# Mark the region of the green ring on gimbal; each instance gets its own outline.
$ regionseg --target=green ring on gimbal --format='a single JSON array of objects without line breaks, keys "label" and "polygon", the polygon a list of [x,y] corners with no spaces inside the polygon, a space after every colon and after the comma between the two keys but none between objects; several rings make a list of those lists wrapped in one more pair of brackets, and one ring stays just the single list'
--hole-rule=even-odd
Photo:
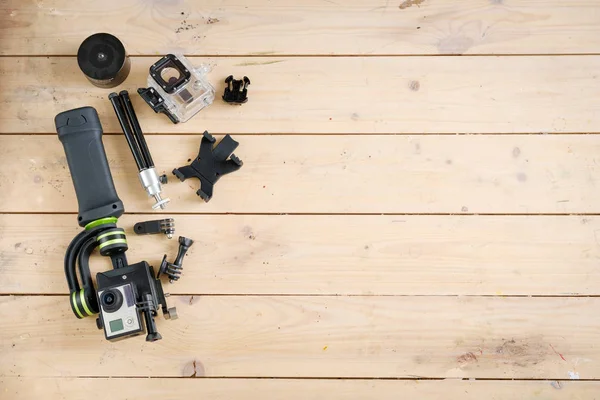
[{"label": "green ring on gimbal", "polygon": [[96,220],[95,220],[85,225],[85,230],[89,230],[94,228],[95,227],[106,224],[115,224],[118,220],[118,218],[114,217],[107,217]]}]

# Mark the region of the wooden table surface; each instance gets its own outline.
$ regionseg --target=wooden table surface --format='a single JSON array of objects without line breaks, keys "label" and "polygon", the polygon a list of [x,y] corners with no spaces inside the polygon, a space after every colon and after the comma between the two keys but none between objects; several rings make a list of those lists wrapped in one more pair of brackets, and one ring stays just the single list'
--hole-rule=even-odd
[{"label": "wooden table surface", "polygon": [[[8,399],[170,399],[497,399],[600,399],[600,111],[600,2],[596,0],[305,0],[301,1],[165,0],[0,0],[0,399]],[[158,236],[134,236],[131,228],[136,221],[174,216],[178,233],[197,240],[184,263],[184,278],[166,288],[181,317],[175,321],[157,320],[163,341],[147,344],[142,337],[107,343],[92,319],[77,320],[70,311],[62,263],[67,244],[80,229],[76,222],[77,204],[62,146],[56,136],[53,119],[58,112],[86,105],[97,108],[105,130],[104,142],[117,190],[128,212],[118,222],[129,234],[129,259],[159,264],[163,254],[175,255],[177,243]],[[172,171],[197,153],[202,131],[208,130],[219,138],[229,132],[237,141],[244,168],[218,182],[212,202],[205,204],[194,193],[198,183],[170,181],[163,190],[173,201],[163,214],[151,213],[151,203],[139,185],[135,165],[107,98],[109,90],[93,87],[78,69],[75,55],[82,40],[95,32],[109,32],[120,38],[131,56],[132,71],[120,90],[145,86],[149,66],[167,52],[181,52],[212,68],[209,78],[217,90],[217,101],[185,124],[174,125],[133,96],[133,101],[159,171]],[[229,75],[250,77],[249,102],[239,108],[220,101],[224,78]],[[107,270],[107,260],[94,256],[93,271]]]}]

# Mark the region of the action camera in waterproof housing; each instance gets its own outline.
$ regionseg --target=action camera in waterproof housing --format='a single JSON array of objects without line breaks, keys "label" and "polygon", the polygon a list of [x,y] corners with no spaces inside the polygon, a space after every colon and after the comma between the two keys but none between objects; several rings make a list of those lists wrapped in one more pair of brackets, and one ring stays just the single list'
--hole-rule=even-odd
[{"label": "action camera in waterproof housing", "polygon": [[165,113],[173,123],[185,122],[214,101],[215,90],[205,77],[208,69],[203,66],[196,68],[182,55],[168,54],[162,58],[150,67],[147,83],[149,87],[137,89],[139,94],[156,113]]}]

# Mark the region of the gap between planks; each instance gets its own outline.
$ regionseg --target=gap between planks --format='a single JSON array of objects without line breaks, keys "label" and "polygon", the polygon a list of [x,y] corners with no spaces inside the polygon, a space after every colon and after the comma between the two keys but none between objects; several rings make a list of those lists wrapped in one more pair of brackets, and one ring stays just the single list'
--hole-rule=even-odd
[{"label": "gap between planks", "polygon": [[[522,132],[518,133],[500,132],[482,133],[460,132],[443,132],[427,133],[395,132],[387,133],[365,132],[351,132],[347,133],[341,132],[316,133],[302,132],[255,133],[241,133],[244,137],[263,136],[268,136],[277,137],[281,136],[302,137],[319,137],[358,136],[363,136],[371,139],[378,136],[413,136],[417,137],[422,136],[426,137],[445,136],[508,136],[512,137],[527,136],[545,136],[549,135],[556,136],[583,135],[589,135],[591,136],[600,134],[600,132],[583,132],[573,131],[569,132],[564,131],[560,132]],[[9,132],[0,134],[3,136],[57,136],[55,132]],[[150,132],[143,135],[146,136],[171,136],[175,133],[163,132]],[[178,136],[190,136],[201,137],[202,132],[184,132],[175,134]],[[123,132],[103,132],[103,136],[122,136]]]},{"label": "gap between planks", "polygon": [[[297,377],[291,376],[287,377],[283,376],[185,376],[148,376],[144,375],[136,376],[123,376],[101,375],[89,376],[84,375],[80,376],[69,376],[62,379],[75,380],[80,379],[101,380],[105,379],[118,380],[148,379],[157,380],[186,380],[190,379],[207,381],[214,380],[230,380],[234,381],[245,380],[262,381],[266,380],[289,381],[308,381],[312,380],[333,381],[401,381],[408,382],[421,381],[444,382],[472,382],[476,381],[485,382],[562,382],[566,383],[591,382],[600,382],[600,379],[579,378],[575,380],[560,378],[504,378],[500,377],[496,378],[479,377],[475,378],[450,378],[421,376],[407,377],[384,377],[324,376],[303,376]],[[57,377],[49,375],[45,376],[40,375],[33,377],[25,377],[22,379],[57,379]],[[5,376],[0,378],[0,382],[3,378],[14,379],[19,379],[20,377]]]},{"label": "gap between planks", "polygon": [[[412,57],[510,57],[550,57],[595,56],[600,55],[600,53],[590,52],[592,53],[527,53],[521,54],[507,53],[463,54],[429,54],[425,53],[417,54],[395,54],[389,53],[367,54],[328,54],[324,53],[320,54],[286,54],[282,55],[272,54],[205,54],[184,54],[185,57],[226,58],[271,58],[275,57],[284,58],[349,58],[357,57],[364,58],[389,57],[405,58]],[[0,58],[73,58],[77,56],[76,54],[59,54],[45,55],[41,54],[27,55],[4,55],[0,54]],[[154,58],[158,59],[162,56],[158,54],[138,54],[127,56],[131,58]]]},{"label": "gap between planks", "polygon": [[[578,294],[558,295],[521,295],[517,294],[511,295],[461,294],[306,294],[284,293],[243,293],[239,294],[221,293],[178,293],[172,295],[174,296],[191,296],[195,298],[206,297],[305,297],[309,298],[316,297],[334,297],[338,298],[349,297],[383,297],[400,298],[404,297],[419,298],[435,298],[439,297],[446,298],[599,298],[600,294],[594,295],[582,295]],[[68,297],[68,295],[61,293],[1,293],[0,297]]]},{"label": "gap between planks", "polygon": [[484,398],[496,400],[504,400],[514,399],[517,393],[522,398],[532,396],[546,399],[585,398],[591,398],[599,386],[598,381],[538,380],[508,380],[501,378],[495,380],[477,379],[449,379],[445,380],[429,379],[342,379],[313,379],[295,378],[289,379],[267,378],[222,378],[163,378],[147,377],[133,378],[113,377],[109,378],[93,377],[80,378],[0,378],[0,383],[5,389],[5,393],[24,400],[45,398],[49,396],[47,381],[51,379],[57,393],[64,398],[79,398],[82,394],[102,390],[105,395],[115,400],[137,398],[138,393],[143,392],[146,399],[162,399],[173,393],[171,384],[177,385],[177,393],[182,398],[206,398],[225,400],[248,399],[248,393],[253,393],[255,397],[263,399],[320,400],[325,392],[330,400],[362,400],[368,398],[387,400],[397,399],[400,392],[406,398],[426,400],[455,398],[477,400]]},{"label": "gap between planks", "polygon": [[[453,216],[470,217],[484,217],[488,216],[501,217],[555,217],[600,216],[600,213],[588,213],[584,212],[580,213],[472,213],[466,212],[462,213],[391,213],[387,212],[379,213],[375,212],[371,213],[349,212],[344,213],[326,212],[321,213],[315,212],[212,212],[173,211],[175,212],[166,212],[163,214],[154,214],[154,216],[162,215],[199,216],[237,216],[338,216],[420,216],[449,217]],[[38,215],[42,216],[47,215],[78,215],[74,212],[15,211],[8,211],[6,212],[0,212],[0,215]],[[122,215],[146,215],[149,213],[142,211],[137,212],[127,212]]]}]

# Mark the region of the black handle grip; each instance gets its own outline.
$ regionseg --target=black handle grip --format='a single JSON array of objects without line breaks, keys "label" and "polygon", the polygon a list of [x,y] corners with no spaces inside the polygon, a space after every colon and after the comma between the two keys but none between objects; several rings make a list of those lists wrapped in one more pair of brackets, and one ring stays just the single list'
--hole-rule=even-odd
[{"label": "black handle grip", "polygon": [[106,156],[102,140],[102,127],[96,111],[93,107],[83,107],[59,113],[55,118],[55,123],[59,138],[64,147],[79,206],[78,224],[82,227],[95,220],[107,217],[120,217],[124,211],[123,205],[116,192]]}]

